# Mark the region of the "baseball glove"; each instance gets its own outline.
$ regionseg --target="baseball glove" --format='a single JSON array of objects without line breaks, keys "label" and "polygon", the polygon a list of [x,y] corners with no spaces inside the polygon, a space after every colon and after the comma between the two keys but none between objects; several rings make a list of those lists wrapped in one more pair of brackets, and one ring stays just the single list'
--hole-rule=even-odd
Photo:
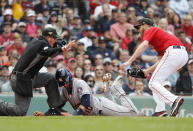
[{"label": "baseball glove", "polygon": [[136,68],[132,68],[127,70],[127,75],[130,76],[137,78],[146,78],[145,74],[144,73],[141,69]]}]

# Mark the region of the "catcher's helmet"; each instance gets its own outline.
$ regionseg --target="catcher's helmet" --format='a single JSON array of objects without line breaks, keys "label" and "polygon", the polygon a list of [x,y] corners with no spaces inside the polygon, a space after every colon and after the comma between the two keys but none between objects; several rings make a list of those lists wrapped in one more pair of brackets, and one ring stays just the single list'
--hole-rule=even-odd
[{"label": "catcher's helmet", "polygon": [[70,72],[65,68],[60,68],[56,70],[56,74],[55,75],[56,79],[58,82],[59,86],[65,86],[67,84],[71,84],[72,78],[72,76]]}]

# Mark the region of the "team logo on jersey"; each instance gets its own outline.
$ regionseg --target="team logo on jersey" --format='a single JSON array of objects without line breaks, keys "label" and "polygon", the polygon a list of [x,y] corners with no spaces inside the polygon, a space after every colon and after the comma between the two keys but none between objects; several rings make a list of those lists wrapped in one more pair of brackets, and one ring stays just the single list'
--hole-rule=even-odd
[{"label": "team logo on jersey", "polygon": [[47,50],[48,49],[47,45],[45,48],[44,46],[44,50]]},{"label": "team logo on jersey", "polygon": [[77,88],[77,93],[82,93],[82,90],[84,90],[80,87]]}]

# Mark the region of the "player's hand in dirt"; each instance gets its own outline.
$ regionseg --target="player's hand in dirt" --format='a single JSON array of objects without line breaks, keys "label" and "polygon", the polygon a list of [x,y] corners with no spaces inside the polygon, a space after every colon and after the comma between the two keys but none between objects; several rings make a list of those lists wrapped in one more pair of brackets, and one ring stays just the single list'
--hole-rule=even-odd
[{"label": "player's hand in dirt", "polygon": [[38,111],[34,112],[33,116],[34,115],[35,116],[45,116],[44,113]]},{"label": "player's hand in dirt", "polygon": [[61,115],[64,116],[72,116],[72,114],[67,112],[61,112]]}]

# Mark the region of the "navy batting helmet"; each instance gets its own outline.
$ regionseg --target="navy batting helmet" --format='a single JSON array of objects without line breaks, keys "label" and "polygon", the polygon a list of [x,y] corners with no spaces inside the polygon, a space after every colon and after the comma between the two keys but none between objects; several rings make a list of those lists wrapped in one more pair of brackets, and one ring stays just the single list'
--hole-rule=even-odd
[{"label": "navy batting helmet", "polygon": [[55,75],[56,79],[58,82],[59,86],[65,86],[67,84],[71,84],[72,78],[72,76],[70,72],[65,68],[60,68],[56,70],[56,74]]}]

